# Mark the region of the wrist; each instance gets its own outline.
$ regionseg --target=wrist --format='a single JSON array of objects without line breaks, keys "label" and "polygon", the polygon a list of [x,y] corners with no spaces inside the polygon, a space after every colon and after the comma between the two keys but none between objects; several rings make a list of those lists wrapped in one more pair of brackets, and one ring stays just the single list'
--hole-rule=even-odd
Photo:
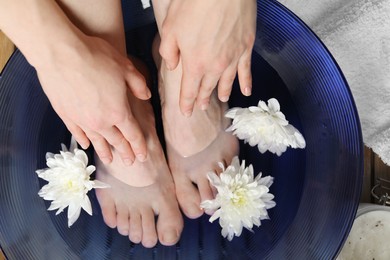
[{"label": "wrist", "polygon": [[43,39],[34,43],[36,45],[31,46],[26,49],[21,50],[26,57],[29,63],[33,66],[38,70],[43,69],[49,66],[56,66],[56,64],[67,64],[67,61],[74,60],[79,57],[81,52],[86,49],[85,39],[83,38],[88,37],[80,32],[75,32],[69,33],[70,32],[62,34],[56,35],[50,39]]}]

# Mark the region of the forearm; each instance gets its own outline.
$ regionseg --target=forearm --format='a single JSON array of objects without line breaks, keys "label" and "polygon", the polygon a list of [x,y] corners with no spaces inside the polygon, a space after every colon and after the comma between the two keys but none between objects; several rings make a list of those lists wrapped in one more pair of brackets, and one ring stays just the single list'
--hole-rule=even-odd
[{"label": "forearm", "polygon": [[43,62],[47,61],[56,55],[56,50],[60,49],[64,50],[64,46],[77,46],[81,44],[80,40],[81,32],[72,24],[64,13],[54,0],[0,0],[0,28],[15,44],[23,53],[33,66],[41,66]]}]

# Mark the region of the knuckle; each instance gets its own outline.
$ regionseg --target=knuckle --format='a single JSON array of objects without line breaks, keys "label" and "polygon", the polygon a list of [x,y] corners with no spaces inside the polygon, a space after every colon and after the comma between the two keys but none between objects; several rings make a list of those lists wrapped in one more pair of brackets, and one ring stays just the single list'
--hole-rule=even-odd
[{"label": "knuckle", "polygon": [[188,71],[192,74],[196,76],[201,75],[203,72],[205,67],[203,62],[199,61],[197,61],[190,63],[188,66]]},{"label": "knuckle", "polygon": [[164,49],[164,45],[161,44],[159,49],[159,53],[163,59],[167,59],[167,58],[169,54],[168,50],[165,48]]},{"label": "knuckle", "polygon": [[131,73],[135,73],[137,71],[135,67],[131,62],[132,61],[128,60],[126,62],[126,67],[125,67],[127,71]]},{"label": "knuckle", "polygon": [[108,158],[110,157],[110,153],[108,149],[100,147],[95,147],[95,150],[99,157],[100,158]]},{"label": "knuckle", "polygon": [[130,116],[131,118],[131,112],[129,107],[124,103],[122,104],[124,105],[117,107],[113,108],[112,107],[110,112],[105,114],[104,118],[103,116],[104,124],[105,128],[110,127],[124,123]]},{"label": "knuckle", "polygon": [[197,104],[199,105],[208,104],[210,103],[210,99],[209,96],[204,96],[204,97],[197,99]]},{"label": "knuckle", "polygon": [[101,117],[89,116],[88,116],[86,121],[87,123],[88,128],[89,128],[95,131],[98,131],[102,129],[104,125],[104,121]]},{"label": "knuckle", "polygon": [[228,84],[232,85],[234,81],[236,78],[236,73],[226,76],[226,79],[224,79],[226,83],[227,84]]},{"label": "knuckle", "polygon": [[186,91],[183,91],[181,95],[181,99],[186,100],[184,101],[189,101],[194,99],[196,98],[198,93],[197,92],[195,89],[186,89]]},{"label": "knuckle", "polygon": [[123,135],[119,135],[121,136],[117,136],[115,139],[111,140],[110,144],[113,146],[118,148],[126,146],[127,141],[124,137]]},{"label": "knuckle", "polygon": [[99,121],[95,120],[90,120],[92,121],[89,121],[88,125],[87,125],[89,129],[93,130],[94,131],[99,132],[101,131],[103,127],[101,126],[104,124]]},{"label": "knuckle", "polygon": [[212,85],[202,85],[201,89],[200,93],[201,91],[200,95],[201,93],[205,93],[207,94],[213,91],[216,86]]},{"label": "knuckle", "polygon": [[220,81],[219,87],[219,91],[224,91],[222,90],[230,89],[232,87],[234,80],[234,78],[230,78],[230,77],[228,78],[224,78],[224,79]]},{"label": "knuckle", "polygon": [[246,59],[246,58],[242,60],[240,64],[242,69],[246,70],[243,72],[249,73],[249,71],[251,67],[251,63],[250,59]]},{"label": "knuckle", "polygon": [[102,142],[102,138],[98,135],[94,134],[89,134],[88,137],[93,144],[98,147]]},{"label": "knuckle", "polygon": [[143,138],[141,136],[137,135],[134,135],[129,138],[129,141],[133,150],[139,150],[143,145]]},{"label": "knuckle", "polygon": [[118,110],[112,113],[110,121],[112,122],[111,125],[116,125],[120,124],[124,122],[128,116],[129,115],[122,110]]},{"label": "knuckle", "polygon": [[248,41],[251,46],[253,46],[255,42],[256,38],[256,34],[255,32],[251,32],[248,36]]},{"label": "knuckle", "polygon": [[216,62],[214,66],[214,68],[215,72],[220,73],[222,73],[230,64],[230,60],[226,58],[222,58],[217,61]]},{"label": "knuckle", "polygon": [[227,86],[223,87],[220,87],[218,90],[218,96],[220,97],[229,96],[231,91],[231,86]]},{"label": "knuckle", "polygon": [[179,105],[181,111],[192,111],[194,106],[194,104],[196,100],[194,99],[192,100],[180,100]]}]

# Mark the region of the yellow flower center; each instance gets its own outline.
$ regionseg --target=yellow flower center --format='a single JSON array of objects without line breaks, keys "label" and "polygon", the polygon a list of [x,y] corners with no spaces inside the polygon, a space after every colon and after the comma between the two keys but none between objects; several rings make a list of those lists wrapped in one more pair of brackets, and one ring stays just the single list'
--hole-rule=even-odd
[{"label": "yellow flower center", "polygon": [[233,196],[231,197],[231,201],[234,206],[239,207],[245,206],[247,203],[246,189],[242,188],[239,188],[233,191]]},{"label": "yellow flower center", "polygon": [[78,181],[72,180],[71,179],[69,180],[65,183],[64,184],[64,188],[69,192],[73,192],[71,193],[78,192],[81,190],[80,183]]}]

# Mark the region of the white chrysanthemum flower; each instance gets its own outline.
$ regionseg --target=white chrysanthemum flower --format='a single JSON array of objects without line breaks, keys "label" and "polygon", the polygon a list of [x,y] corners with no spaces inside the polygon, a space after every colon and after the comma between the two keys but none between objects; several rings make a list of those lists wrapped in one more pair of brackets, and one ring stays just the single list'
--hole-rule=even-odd
[{"label": "white chrysanthemum flower", "polygon": [[245,166],[245,160],[241,165],[237,156],[233,158],[231,165],[225,169],[224,164],[218,163],[223,172],[218,176],[213,172],[208,173],[208,178],[212,185],[215,186],[218,192],[214,200],[206,200],[201,203],[202,208],[215,211],[208,221],[212,222],[219,218],[219,222],[222,228],[221,233],[223,237],[227,237],[230,242],[234,236],[240,236],[244,227],[252,231],[253,225],[260,226],[262,220],[269,219],[267,209],[273,208],[276,204],[273,200],[274,196],[269,193],[269,188],[273,182],[273,178],[269,176],[261,178],[261,172],[254,179],[253,165]]},{"label": "white chrysanthemum flower", "polygon": [[305,148],[306,145],[305,140],[301,133],[287,121],[284,115],[280,110],[279,102],[274,98],[268,99],[268,105],[263,101],[259,101],[258,106],[252,106],[248,108],[242,108],[236,107],[231,109],[226,112],[225,116],[233,120],[232,125],[225,131],[230,131],[240,139],[252,146],[258,146],[259,151],[262,153],[266,152],[267,150],[280,156],[289,146],[293,148]]},{"label": "white chrysanthemum flower", "polygon": [[92,215],[92,210],[91,203],[87,195],[88,191],[94,188],[107,188],[110,186],[97,180],[90,180],[90,176],[95,170],[95,166],[92,165],[88,166],[88,158],[85,152],[77,148],[77,144],[74,138],[72,138],[69,150],[67,148],[64,144],[61,144],[62,150],[59,154],[46,153],[46,163],[49,168],[41,169],[36,171],[39,177],[47,181],[49,184],[44,185],[38,193],[39,196],[46,200],[52,200],[51,204],[48,210],[57,210],[56,215],[62,212],[68,206],[68,224],[69,228],[78,218],[82,208],[90,215]]}]

